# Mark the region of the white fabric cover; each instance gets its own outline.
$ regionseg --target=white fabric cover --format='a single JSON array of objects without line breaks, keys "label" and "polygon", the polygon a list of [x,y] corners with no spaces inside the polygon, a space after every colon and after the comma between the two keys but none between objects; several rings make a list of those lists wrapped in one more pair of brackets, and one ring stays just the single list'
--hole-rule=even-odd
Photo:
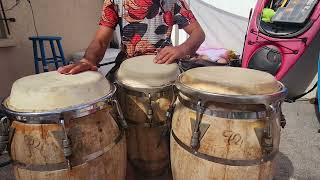
[{"label": "white fabric cover", "polygon": [[117,72],[117,80],[121,83],[131,87],[144,88],[149,88],[161,86],[174,82],[179,74],[179,69],[177,63],[169,64],[158,64],[154,63],[155,55],[147,55],[145,56],[140,56],[128,59],[123,62]]},{"label": "white fabric cover", "polygon": [[281,87],[277,80],[270,74],[265,72],[249,69],[230,67],[203,67],[199,68],[192,69],[183,73],[181,80],[182,83],[196,90],[206,91],[211,93],[233,95],[257,95],[270,94],[278,91]]},{"label": "white fabric cover", "polygon": [[85,103],[91,102],[100,98],[108,94],[110,90],[110,84],[101,73],[97,72],[89,71],[74,75],[65,75],[61,74],[56,71],[28,76],[20,79],[15,82],[12,87],[11,93],[6,103],[9,108],[16,111],[25,112],[32,112],[47,111],[75,106]]}]

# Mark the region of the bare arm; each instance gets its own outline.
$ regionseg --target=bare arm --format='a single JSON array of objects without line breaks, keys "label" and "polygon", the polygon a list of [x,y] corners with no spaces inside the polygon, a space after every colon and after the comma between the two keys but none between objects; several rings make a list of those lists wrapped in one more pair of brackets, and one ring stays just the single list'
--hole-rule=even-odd
[{"label": "bare arm", "polygon": [[91,62],[96,65],[103,59],[105,53],[109,43],[112,37],[113,33],[114,30],[110,28],[102,26],[100,26],[100,27],[97,31],[94,38],[88,47],[83,58]]},{"label": "bare arm", "polygon": [[186,53],[187,55],[191,55],[195,54],[198,49],[199,49],[200,45],[204,42],[205,38],[205,34],[198,22],[195,22],[183,29],[189,34],[189,37],[184,43],[180,45],[183,48],[181,49],[186,49]]},{"label": "bare arm", "polygon": [[185,31],[189,34],[189,38],[182,44],[178,46],[174,47],[166,47],[159,52],[155,60],[156,62],[160,64],[164,63],[169,64],[173,62],[177,59],[186,57],[187,55],[191,55],[195,54],[198,49],[205,39],[205,34],[198,22],[194,22],[184,28]]},{"label": "bare arm", "polygon": [[78,63],[74,64],[73,64],[59,68],[58,71],[63,74],[76,74],[85,71],[90,70],[95,71],[98,69],[97,66],[101,60],[102,60],[113,34],[113,29],[108,27],[100,26],[96,33],[94,38],[88,47],[83,58]]}]

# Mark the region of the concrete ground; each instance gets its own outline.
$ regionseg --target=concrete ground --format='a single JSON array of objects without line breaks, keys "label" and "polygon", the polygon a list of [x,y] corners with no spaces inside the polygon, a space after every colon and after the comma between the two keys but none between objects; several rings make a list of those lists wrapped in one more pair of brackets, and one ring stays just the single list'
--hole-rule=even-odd
[{"label": "concrete ground", "polygon": [[[282,130],[281,136],[280,153],[277,158],[277,162],[279,167],[274,180],[320,180],[320,133],[318,132],[320,128],[320,124],[315,112],[315,107],[307,101],[300,101],[292,104],[283,104],[283,111],[287,120],[287,124],[286,128]],[[12,180],[14,179],[11,172],[11,167],[7,166],[6,168],[0,168],[0,180]],[[170,180],[170,177],[166,176],[150,179],[141,177],[136,180]],[[1,162],[8,157],[2,156],[0,159]]]},{"label": "concrete ground", "polygon": [[285,129],[284,128],[281,134],[280,153],[278,157],[279,170],[277,173],[276,179],[279,180],[294,179],[301,180],[320,180],[320,134],[319,132],[320,126],[315,109],[315,106],[311,104],[307,101],[300,101],[292,104],[284,104],[283,111],[286,117],[287,121],[287,125]]}]

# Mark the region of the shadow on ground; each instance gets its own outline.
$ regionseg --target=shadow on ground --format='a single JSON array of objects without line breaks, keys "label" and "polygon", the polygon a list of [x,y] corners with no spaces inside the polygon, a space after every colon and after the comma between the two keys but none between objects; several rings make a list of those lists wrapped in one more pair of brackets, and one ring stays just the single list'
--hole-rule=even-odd
[{"label": "shadow on ground", "polygon": [[[319,104],[317,99],[313,100],[316,101],[314,103],[314,107],[316,116],[319,123],[320,125],[320,118],[319,105],[317,104]],[[320,133],[320,129],[319,129],[318,133]]]},{"label": "shadow on ground", "polygon": [[274,180],[290,180],[290,177],[292,177],[294,173],[294,168],[292,163],[290,159],[285,155],[281,152],[280,152],[276,158],[276,163],[277,165]]},{"label": "shadow on ground", "polygon": [[[14,180],[13,172],[12,171],[12,166],[10,165],[6,165],[8,166],[0,167],[0,179],[3,180]],[[0,166],[5,164],[9,159],[8,155],[0,155]]]}]

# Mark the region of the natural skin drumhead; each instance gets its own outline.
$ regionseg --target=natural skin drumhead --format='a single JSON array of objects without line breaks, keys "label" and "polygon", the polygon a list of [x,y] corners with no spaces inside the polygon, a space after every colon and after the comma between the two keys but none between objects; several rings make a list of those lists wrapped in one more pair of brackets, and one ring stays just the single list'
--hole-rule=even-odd
[{"label": "natural skin drumhead", "polygon": [[158,64],[154,63],[155,55],[147,55],[145,56],[140,56],[128,59],[122,63],[117,73],[117,80],[121,83],[131,87],[148,88],[152,87],[156,87],[168,84],[174,82],[179,74],[179,69],[177,63],[169,64]]},{"label": "natural skin drumhead", "polygon": [[277,80],[270,74],[265,72],[249,69],[230,67],[203,67],[201,68],[195,68],[183,73],[182,77],[180,81],[185,85],[194,89],[208,92],[216,94],[235,95],[261,95],[270,94],[280,91],[281,87]]},{"label": "natural skin drumhead", "polygon": [[9,109],[22,112],[32,112],[47,111],[75,106],[97,100],[108,94],[110,90],[110,84],[103,75],[98,72],[89,71],[73,75],[65,75],[61,74],[56,71],[28,76],[18,80],[13,84],[9,98],[6,100],[6,104]]}]

